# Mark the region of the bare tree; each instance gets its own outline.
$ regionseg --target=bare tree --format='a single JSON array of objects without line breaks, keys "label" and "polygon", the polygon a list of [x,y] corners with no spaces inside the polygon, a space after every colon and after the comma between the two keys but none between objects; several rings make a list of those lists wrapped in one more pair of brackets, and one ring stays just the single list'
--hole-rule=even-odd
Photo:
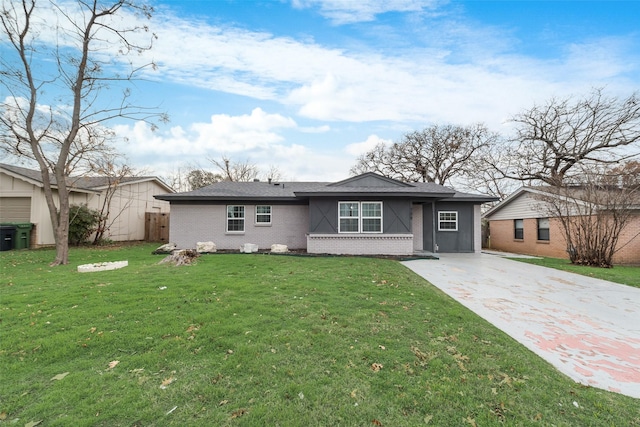
[{"label": "bare tree", "polygon": [[[139,107],[130,102],[130,90],[126,88],[115,104],[113,94],[105,92],[112,86],[122,86],[132,81],[140,70],[150,64],[139,66],[126,59],[130,53],[140,53],[152,47],[153,34],[139,38],[149,31],[145,23],[126,27],[124,15],[131,12],[147,19],[151,17],[152,9],[132,0],[113,0],[109,2],[94,0],[77,0],[73,5],[41,0],[2,1],[0,13],[2,33],[12,51],[0,59],[1,83],[11,95],[0,101],[0,143],[6,153],[35,160],[41,172],[45,195],[55,236],[56,255],[52,265],[68,263],[69,192],[68,177],[78,161],[108,137],[106,123],[113,118],[125,118],[145,120],[161,116],[156,111]],[[122,74],[114,70],[123,67],[128,67]],[[56,40],[52,47],[48,40]],[[55,66],[42,66],[47,62]]]},{"label": "bare tree", "polygon": [[189,190],[193,190],[207,186],[214,183],[219,182],[223,180],[223,176],[220,174],[215,174],[212,172],[201,169],[191,169],[187,174],[187,181],[189,186]]},{"label": "bare tree", "polygon": [[131,204],[131,199],[128,199],[124,206],[119,206],[118,212],[113,212],[113,198],[116,194],[125,178],[134,177],[136,174],[133,168],[125,162],[119,162],[117,157],[97,159],[92,165],[92,172],[102,178],[106,178],[106,187],[102,194],[100,205],[98,210],[99,214],[98,222],[96,228],[93,243],[95,245],[100,244],[113,224],[119,217]]},{"label": "bare tree", "polygon": [[503,140],[501,138],[498,142],[482,148],[472,159],[469,166],[468,171],[460,182],[457,188],[473,192],[479,192],[497,197],[502,201],[515,190],[523,184],[520,181],[508,179],[494,166],[505,164],[505,156]]},{"label": "bare tree", "polygon": [[283,175],[279,168],[278,167],[274,165],[270,165],[268,169],[262,175],[263,180],[270,181],[278,181],[283,179]]},{"label": "bare tree", "polygon": [[505,177],[523,181],[543,182],[555,186],[562,185],[566,178],[570,177],[576,166],[599,163],[616,163],[640,154],[640,98],[637,92],[624,99],[606,96],[602,89],[595,89],[583,98],[552,99],[544,105],[534,107],[515,116],[512,121],[516,126],[516,136],[513,144],[508,151],[509,157],[508,162],[496,166]]},{"label": "bare tree", "polygon": [[405,181],[416,182],[433,182],[444,185],[450,184],[452,180],[472,172],[471,165],[484,149],[496,143],[498,135],[490,131],[482,123],[470,126],[436,125],[404,135],[402,140],[388,147],[383,144],[379,144],[372,150],[359,157],[358,162],[351,170],[352,175],[368,171],[376,172],[388,177]]},{"label": "bare tree", "polygon": [[213,165],[219,169],[222,177],[221,181],[227,181],[248,182],[258,178],[260,173],[259,169],[255,164],[251,164],[248,160],[244,161],[233,161],[224,155],[220,160],[214,159],[209,159]]},{"label": "bare tree", "polygon": [[[539,197],[550,218],[555,218],[559,223],[566,242],[570,261],[575,264],[611,268],[614,254],[621,249],[620,235],[631,219],[640,202],[640,190],[637,184],[627,185],[627,183],[637,183],[638,170],[631,167],[627,169],[601,167],[579,168],[581,173],[579,178],[565,178],[565,185],[545,187],[544,192]],[[626,176],[620,176],[619,169],[629,172]]]}]

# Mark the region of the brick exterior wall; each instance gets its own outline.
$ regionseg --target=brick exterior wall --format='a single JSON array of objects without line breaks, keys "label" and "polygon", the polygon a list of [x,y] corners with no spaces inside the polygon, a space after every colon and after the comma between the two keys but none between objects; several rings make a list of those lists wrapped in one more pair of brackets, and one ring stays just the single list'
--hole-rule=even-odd
[{"label": "brick exterior wall", "polygon": [[409,255],[413,253],[413,235],[409,234],[311,234],[307,236],[307,252],[321,254],[325,253],[330,254],[365,255]]},{"label": "brick exterior wall", "polygon": [[636,212],[628,224],[620,235],[618,245],[619,251],[613,256],[614,264],[627,264],[640,265],[640,212]]},{"label": "brick exterior wall", "polygon": [[560,258],[568,258],[566,242],[556,220],[551,219],[549,226],[549,241],[539,241],[537,238],[537,219],[533,218],[527,218],[523,220],[524,224],[524,232],[523,239],[514,239],[514,220],[510,219],[504,220],[496,220],[490,221],[490,230],[489,247],[496,250],[530,255]]},{"label": "brick exterior wall", "polygon": [[[514,239],[514,219],[490,220],[490,232],[489,249],[522,254],[568,259],[567,246],[562,231],[559,227],[558,220],[550,219],[550,241],[537,241],[537,220],[533,218],[524,218],[524,235],[522,240]],[[613,264],[633,264],[640,265],[640,214],[634,216],[620,236],[618,245],[619,251],[614,255]]]},{"label": "brick exterior wall", "polygon": [[174,243],[180,248],[195,248],[197,242],[211,241],[216,244],[217,249],[238,250],[242,244],[247,243],[257,244],[260,249],[269,249],[272,244],[286,244],[290,250],[306,248],[306,234],[308,230],[308,205],[272,205],[272,223],[268,225],[256,225],[255,220],[255,205],[244,204],[245,208],[245,231],[241,233],[230,233],[226,231],[226,205],[192,205],[172,204],[170,220],[170,241]]}]

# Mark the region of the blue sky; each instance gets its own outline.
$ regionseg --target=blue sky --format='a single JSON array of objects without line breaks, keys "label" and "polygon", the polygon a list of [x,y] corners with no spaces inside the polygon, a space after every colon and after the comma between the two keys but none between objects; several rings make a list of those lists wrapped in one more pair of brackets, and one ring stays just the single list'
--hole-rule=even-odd
[{"label": "blue sky", "polygon": [[159,68],[145,71],[146,81],[135,84],[134,95],[142,105],[159,105],[172,119],[153,133],[145,123],[124,122],[113,125],[119,135],[128,138],[120,147],[134,166],[164,176],[192,166],[211,168],[208,159],[226,157],[255,164],[265,171],[272,165],[278,168],[285,179],[334,181],[347,177],[356,157],[380,141],[390,143],[399,140],[404,133],[435,124],[469,124],[483,121],[489,128],[509,135],[508,117],[552,97],[585,94],[593,87],[605,87],[611,95],[627,96],[640,87],[640,2],[610,1],[542,1],[318,0],[266,1],[234,0],[154,0],[156,11],[149,25],[158,36],[154,49],[135,61],[155,60]]}]

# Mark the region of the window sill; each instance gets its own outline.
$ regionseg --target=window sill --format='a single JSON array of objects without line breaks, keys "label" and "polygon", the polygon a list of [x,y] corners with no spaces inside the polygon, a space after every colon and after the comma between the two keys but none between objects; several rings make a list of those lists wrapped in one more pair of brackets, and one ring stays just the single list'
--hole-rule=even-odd
[{"label": "window sill", "polygon": [[270,227],[273,225],[270,223],[255,223],[254,226],[257,227]]},{"label": "window sill", "polygon": [[539,244],[550,244],[550,241],[548,240],[537,240],[536,243]]},{"label": "window sill", "polygon": [[524,242],[524,239],[520,239],[514,238],[513,241],[516,242]]}]

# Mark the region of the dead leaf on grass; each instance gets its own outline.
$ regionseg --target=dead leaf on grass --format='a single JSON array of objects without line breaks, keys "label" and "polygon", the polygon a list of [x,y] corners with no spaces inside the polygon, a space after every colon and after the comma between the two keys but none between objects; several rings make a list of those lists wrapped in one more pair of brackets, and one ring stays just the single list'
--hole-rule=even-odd
[{"label": "dead leaf on grass", "polygon": [[231,419],[239,418],[240,417],[248,413],[248,410],[244,408],[241,408],[231,413]]},{"label": "dead leaf on grass", "polygon": [[42,420],[38,420],[40,421],[33,421],[25,424],[25,427],[34,427],[40,425],[42,422]]},{"label": "dead leaf on grass", "polygon": [[70,372],[67,372],[59,374],[51,378],[51,381],[57,380],[56,381],[64,379],[69,373]]},{"label": "dead leaf on grass", "polygon": [[374,363],[371,365],[371,369],[375,372],[376,372],[380,371],[383,367],[383,365],[379,363]]},{"label": "dead leaf on grass", "polygon": [[161,389],[166,389],[168,385],[169,385],[175,381],[175,379],[172,375],[168,378],[163,380],[160,386]]},{"label": "dead leaf on grass", "polygon": [[111,361],[108,365],[108,369],[112,369],[116,367],[120,362],[117,360],[113,360],[115,361]]},{"label": "dead leaf on grass", "polygon": [[375,419],[373,421],[372,419],[372,424],[376,426],[383,426],[383,425],[379,420]]},{"label": "dead leaf on grass", "polygon": [[476,420],[470,417],[472,416],[468,416],[465,420],[464,418],[463,421],[469,424],[473,427],[477,427],[477,425],[475,421]]}]

